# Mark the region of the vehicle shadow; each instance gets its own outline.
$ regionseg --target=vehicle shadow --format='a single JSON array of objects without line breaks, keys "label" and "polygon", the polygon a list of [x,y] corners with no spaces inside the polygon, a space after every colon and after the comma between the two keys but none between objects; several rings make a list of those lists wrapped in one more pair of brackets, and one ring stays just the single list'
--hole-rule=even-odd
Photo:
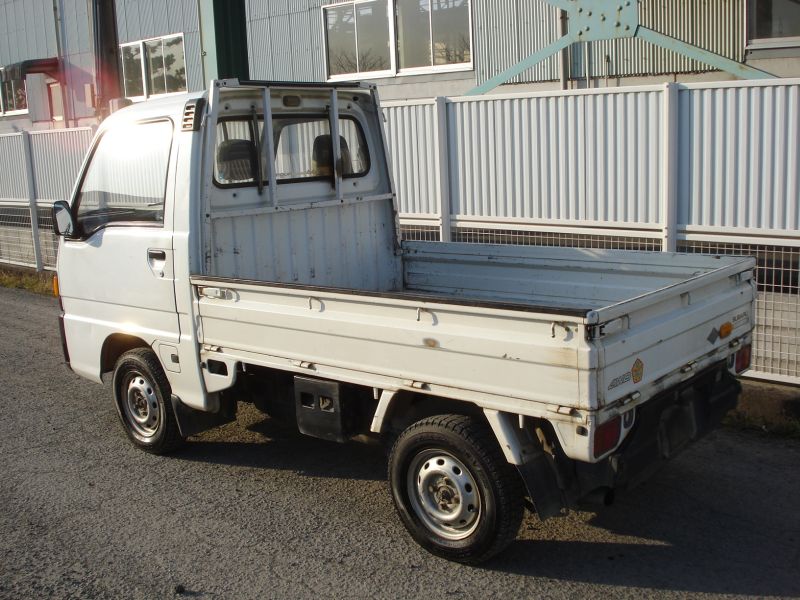
[{"label": "vehicle shadow", "polygon": [[[479,569],[569,582],[675,592],[790,597],[800,596],[800,519],[793,510],[800,491],[795,480],[776,487],[772,473],[760,471],[757,464],[729,465],[729,457],[706,449],[671,462],[648,482],[618,497],[616,504],[593,513],[579,513],[543,522],[528,514],[518,539],[508,550]],[[240,427],[235,436],[223,428],[195,438],[175,458],[206,463],[293,471],[303,476],[370,481],[385,480],[387,454],[382,446],[352,443],[341,445],[305,437],[294,429],[264,417],[225,427]]]},{"label": "vehicle shadow", "polygon": [[702,452],[667,465],[650,480],[635,489],[619,495],[616,503],[595,513],[548,521],[528,520],[528,528],[503,556],[487,565],[489,569],[568,581],[678,592],[788,597],[800,597],[800,522],[795,507],[799,484],[791,474],[783,485],[770,480],[771,474],[757,472],[757,465],[743,465],[738,481],[728,473],[720,475],[713,461],[696,464],[705,458]]},{"label": "vehicle shadow", "polygon": [[226,431],[230,427],[241,427],[241,423],[229,425],[194,438],[175,457],[181,459],[212,464],[292,471],[310,477],[379,481],[385,479],[386,469],[386,453],[382,445],[376,444],[351,443],[343,444],[321,440],[302,435],[294,428],[267,417],[259,417],[245,426],[250,441],[232,441]]}]

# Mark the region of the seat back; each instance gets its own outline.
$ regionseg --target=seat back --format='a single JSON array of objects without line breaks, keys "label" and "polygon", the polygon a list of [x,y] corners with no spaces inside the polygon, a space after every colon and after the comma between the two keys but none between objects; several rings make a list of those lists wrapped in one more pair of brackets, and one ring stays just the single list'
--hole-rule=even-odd
[{"label": "seat back", "polygon": [[252,181],[255,177],[257,162],[257,152],[255,144],[251,140],[241,139],[230,139],[220,143],[217,156],[218,180],[222,183],[229,183],[247,181]]}]

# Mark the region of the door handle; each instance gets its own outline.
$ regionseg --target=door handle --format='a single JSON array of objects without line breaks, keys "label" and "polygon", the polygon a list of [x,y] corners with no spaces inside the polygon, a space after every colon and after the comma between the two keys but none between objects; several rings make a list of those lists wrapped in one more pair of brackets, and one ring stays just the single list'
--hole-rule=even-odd
[{"label": "door handle", "polygon": [[151,271],[157,278],[165,278],[165,267],[167,263],[167,254],[165,250],[161,249],[147,249],[147,259],[148,265]]}]

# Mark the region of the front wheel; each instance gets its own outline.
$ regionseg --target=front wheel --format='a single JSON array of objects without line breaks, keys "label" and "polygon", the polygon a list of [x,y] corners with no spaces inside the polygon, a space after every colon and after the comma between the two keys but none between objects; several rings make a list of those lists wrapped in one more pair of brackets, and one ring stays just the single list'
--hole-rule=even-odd
[{"label": "front wheel", "polygon": [[524,512],[524,491],[518,473],[505,459],[490,428],[483,422],[471,417],[456,415],[443,415],[425,419],[413,424],[400,435],[391,452],[389,463],[389,481],[393,499],[401,520],[417,543],[434,554],[450,560],[470,564],[480,563],[499,553],[516,537]]},{"label": "front wheel", "polygon": [[174,450],[183,443],[171,403],[171,388],[162,368],[154,352],[148,348],[140,348],[125,352],[116,363],[113,379],[113,388],[115,403],[124,431],[134,445],[141,449],[154,454],[163,454]]}]

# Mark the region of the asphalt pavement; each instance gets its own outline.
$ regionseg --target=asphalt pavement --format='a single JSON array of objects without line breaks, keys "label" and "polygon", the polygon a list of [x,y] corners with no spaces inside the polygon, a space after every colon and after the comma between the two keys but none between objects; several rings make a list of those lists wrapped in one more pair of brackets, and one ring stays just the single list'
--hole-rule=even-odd
[{"label": "asphalt pavement", "polygon": [[242,404],[238,422],[191,439],[185,448],[171,457],[150,456],[133,448],[122,433],[108,387],[76,377],[63,365],[56,321],[56,300],[0,287],[0,598],[21,598],[528,598],[753,596],[800,597],[800,442],[729,430],[718,431],[687,450],[644,485],[620,497],[612,507],[543,522],[528,514],[511,549],[480,568],[461,566],[430,556],[411,541],[394,513],[385,480],[385,454],[378,445],[339,445],[305,438]]}]

